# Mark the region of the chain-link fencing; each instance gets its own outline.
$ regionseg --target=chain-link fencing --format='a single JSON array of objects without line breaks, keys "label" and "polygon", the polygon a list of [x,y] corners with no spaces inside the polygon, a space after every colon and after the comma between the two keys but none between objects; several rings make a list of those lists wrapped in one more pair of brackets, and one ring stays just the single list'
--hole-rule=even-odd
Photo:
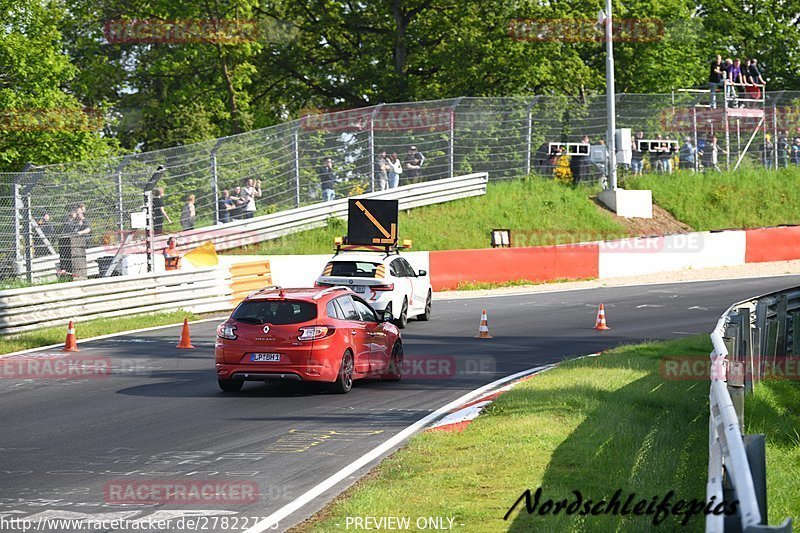
[{"label": "chain-link fencing", "polygon": [[[323,201],[326,178],[322,168],[327,157],[333,161],[333,196],[340,198],[391,187],[476,172],[488,172],[491,180],[509,179],[532,173],[568,182],[573,181],[569,156],[558,154],[550,143],[580,143],[586,135],[593,145],[605,137],[606,119],[605,96],[543,96],[504,98],[463,98],[411,103],[388,104],[335,112],[314,111],[293,122],[233,136],[162,150],[77,163],[27,167],[16,173],[0,174],[0,182],[11,186],[0,190],[0,278],[26,278],[36,260],[57,256],[60,237],[83,230],[88,246],[114,246],[131,227],[131,214],[143,210],[145,184],[160,165],[165,170],[156,187],[163,190],[164,232],[179,232],[192,225],[196,228],[212,226],[249,215],[247,206],[228,201],[229,210],[219,204],[225,196],[241,198],[250,178],[261,195],[255,194],[256,216]],[[800,139],[797,154],[792,149],[793,140],[800,135],[800,92],[773,92],[746,112],[725,107],[711,108],[709,93],[675,93],[669,94],[620,94],[616,96],[617,127],[644,132],[644,138],[671,140],[680,146],[688,137],[696,147],[715,134],[720,140],[720,169],[759,165],[770,167],[800,164]],[[601,182],[605,176],[602,165],[587,164],[581,175],[582,181]],[[644,172],[655,171],[657,155],[644,153]],[[188,219],[187,197],[193,194],[196,219]],[[393,176],[392,163],[399,162],[403,173]],[[425,157],[420,167],[420,157],[409,151],[412,146]],[[677,163],[678,152],[669,155]]]}]

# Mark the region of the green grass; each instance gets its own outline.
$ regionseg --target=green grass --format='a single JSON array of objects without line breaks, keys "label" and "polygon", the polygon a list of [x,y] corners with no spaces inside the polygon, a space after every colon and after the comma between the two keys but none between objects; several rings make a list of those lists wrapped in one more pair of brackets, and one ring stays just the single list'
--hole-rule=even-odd
[{"label": "green grass", "polygon": [[[544,499],[573,498],[572,490],[580,490],[585,498],[609,498],[620,488],[624,499],[631,493],[646,501],[674,490],[673,504],[679,499],[704,501],[707,472],[708,425],[708,380],[666,381],[659,374],[659,359],[666,355],[694,355],[706,357],[711,348],[707,335],[673,341],[622,347],[595,357],[571,361],[521,384],[505,394],[462,433],[427,432],[414,437],[409,444],[379,465],[369,476],[310,521],[298,526],[297,531],[343,531],[348,516],[454,517],[457,530],[473,532],[529,531],[618,531],[679,530],[682,517],[667,517],[657,528],[651,517],[527,515],[524,503],[504,522],[504,516],[524,490],[542,487]],[[703,530],[703,514],[690,519],[687,530]]]},{"label": "green grass", "polygon": [[774,171],[747,169],[731,172],[696,174],[689,172],[678,172],[670,176],[653,174],[627,179],[624,184],[625,188],[652,189],[654,202],[667,210],[677,219],[700,231],[733,228],[752,228],[784,224],[796,224],[800,222],[800,189],[797,185],[800,180],[800,167]]},{"label": "green grass", "polygon": [[764,381],[755,387],[754,393],[746,398],[745,409],[746,434],[766,434],[767,481],[769,525],[778,525],[787,517],[792,517],[796,525],[800,519],[800,450],[800,382],[794,380]]},{"label": "green grass", "polygon": [[[610,216],[600,212],[589,198],[596,190],[586,187],[573,188],[554,181],[534,178],[490,183],[484,196],[419,208],[399,214],[399,238],[413,240],[413,250],[430,250],[482,248],[490,247],[490,230],[494,228],[511,229],[514,246],[530,246],[542,244],[567,243],[627,235],[625,228]],[[246,254],[319,254],[331,252],[334,238],[346,234],[346,221],[330,219],[328,227],[311,230],[243,248],[231,253]]]},{"label": "green grass", "polygon": [[[156,326],[182,323],[185,318],[196,320],[199,316],[192,313],[179,311],[148,314],[141,314],[123,317],[98,319],[86,321],[75,321],[76,332],[78,336],[78,340],[90,337]],[[44,328],[15,335],[0,336],[0,354],[4,354],[53,344],[64,343],[66,334],[66,326]]]}]

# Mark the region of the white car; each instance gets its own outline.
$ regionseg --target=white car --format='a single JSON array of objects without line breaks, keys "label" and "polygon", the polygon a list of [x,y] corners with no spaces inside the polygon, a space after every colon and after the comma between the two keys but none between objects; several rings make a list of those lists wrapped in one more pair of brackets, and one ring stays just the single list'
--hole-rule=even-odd
[{"label": "white car", "polygon": [[415,271],[406,259],[397,253],[375,252],[359,252],[344,251],[333,256],[316,282],[318,286],[347,286],[367,301],[377,311],[381,313],[390,312],[398,328],[404,328],[409,318],[415,317],[426,322],[431,316],[432,289],[428,273],[424,270]]}]

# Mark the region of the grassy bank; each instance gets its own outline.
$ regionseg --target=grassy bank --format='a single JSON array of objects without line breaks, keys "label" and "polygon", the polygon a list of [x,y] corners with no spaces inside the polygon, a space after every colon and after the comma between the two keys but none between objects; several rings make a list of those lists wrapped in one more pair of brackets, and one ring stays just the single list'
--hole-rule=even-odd
[{"label": "grassy bank", "polygon": [[698,230],[708,230],[734,228],[751,228],[784,224],[800,224],[800,189],[797,185],[800,180],[800,166],[774,171],[760,169],[746,169],[735,172],[713,172],[697,174],[689,172],[678,172],[669,176],[654,174],[625,179],[624,187],[634,189],[652,189],[654,202],[669,211],[674,217]]},{"label": "grassy bank", "polygon": [[[596,191],[587,187],[573,188],[551,180],[530,178],[518,180],[490,183],[485,196],[466,199],[401,212],[399,222],[400,238],[413,238],[414,249],[429,250],[485,248],[490,246],[490,229],[495,228],[511,229],[515,246],[528,246],[596,239],[602,236],[614,237],[627,234],[624,227],[596,208],[589,197]],[[304,232],[240,249],[235,253],[246,254],[297,254],[330,253],[334,237],[346,234],[346,222],[332,219],[328,227]]]},{"label": "grassy bank", "polygon": [[[347,517],[424,517],[453,517],[456,529],[469,532],[529,531],[644,531],[654,529],[652,516],[579,516],[527,514],[523,502],[505,521],[504,516],[524,490],[542,488],[543,499],[574,499],[573,489],[596,502],[621,490],[623,503],[630,493],[637,494],[633,502],[674,491],[672,502],[705,498],[708,422],[708,382],[704,379],[696,381],[664,381],[659,372],[659,359],[666,355],[707,355],[711,348],[707,335],[673,341],[623,347],[593,358],[571,361],[521,384],[505,394],[462,433],[426,432],[412,439],[408,445],[378,466],[373,473],[310,521],[298,526],[295,531],[345,531]],[[678,530],[683,517],[668,516],[657,528],[665,531]],[[688,530],[702,530],[704,522],[702,514],[688,520]]]},{"label": "grassy bank", "polygon": [[[199,319],[196,314],[180,311],[149,314],[142,314],[123,317],[98,319],[85,321],[76,321],[75,325],[79,343],[81,338],[85,338],[137,329],[164,325],[179,324],[186,318],[193,320]],[[5,354],[17,351],[55,344],[64,343],[66,334],[66,326],[44,328],[15,335],[5,336],[0,336],[0,354]]]},{"label": "grassy bank", "polygon": [[800,441],[800,383],[796,379],[782,381],[766,381],[757,386],[753,394],[747,397],[745,407],[745,415],[746,433],[753,434],[762,433],[766,435],[767,479],[769,524],[774,525],[780,524],[786,517],[792,517],[795,525],[800,521]]}]

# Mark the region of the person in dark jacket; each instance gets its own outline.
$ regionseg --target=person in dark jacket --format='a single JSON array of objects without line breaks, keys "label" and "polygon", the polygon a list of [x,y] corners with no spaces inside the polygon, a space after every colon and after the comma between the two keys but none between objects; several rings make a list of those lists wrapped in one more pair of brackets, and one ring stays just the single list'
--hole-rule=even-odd
[{"label": "person in dark jacket", "polygon": [[334,190],[336,178],[333,169],[333,163],[332,158],[328,157],[323,160],[323,164],[319,169],[318,174],[321,186],[324,201],[332,201],[335,197],[335,190]]}]

